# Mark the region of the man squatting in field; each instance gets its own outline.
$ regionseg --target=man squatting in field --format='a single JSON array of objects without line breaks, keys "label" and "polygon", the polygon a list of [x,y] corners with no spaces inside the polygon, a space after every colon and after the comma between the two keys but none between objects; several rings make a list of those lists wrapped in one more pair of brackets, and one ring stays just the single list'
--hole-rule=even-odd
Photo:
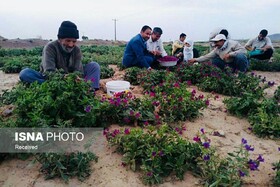
[{"label": "man squatting in field", "polygon": [[40,68],[40,73],[34,70],[29,68],[25,68],[20,72],[19,77],[22,82],[31,83],[36,81],[41,84],[46,81],[48,72],[53,72],[61,68],[66,74],[71,73],[77,71],[82,73],[84,77],[88,80],[92,80],[92,89],[99,90],[100,72],[100,65],[96,62],[91,62],[85,65],[81,63],[82,55],[80,48],[76,44],[77,40],[79,37],[79,32],[76,25],[70,21],[63,21],[60,26],[58,32],[58,39],[54,41],[50,42],[44,47],[43,52],[42,60]]}]

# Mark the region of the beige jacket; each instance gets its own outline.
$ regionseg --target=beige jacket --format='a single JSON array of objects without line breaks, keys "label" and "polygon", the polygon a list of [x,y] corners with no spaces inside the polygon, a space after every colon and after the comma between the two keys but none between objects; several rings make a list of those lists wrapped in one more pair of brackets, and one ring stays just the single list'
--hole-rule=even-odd
[{"label": "beige jacket", "polygon": [[208,61],[218,56],[222,59],[224,59],[224,55],[227,54],[229,54],[231,58],[230,58],[225,62],[229,63],[233,62],[234,58],[238,53],[243,53],[245,56],[247,52],[246,50],[239,42],[232,40],[226,40],[226,41],[222,47],[220,49],[216,47],[216,48],[209,53],[196,59],[197,62],[201,62]]}]

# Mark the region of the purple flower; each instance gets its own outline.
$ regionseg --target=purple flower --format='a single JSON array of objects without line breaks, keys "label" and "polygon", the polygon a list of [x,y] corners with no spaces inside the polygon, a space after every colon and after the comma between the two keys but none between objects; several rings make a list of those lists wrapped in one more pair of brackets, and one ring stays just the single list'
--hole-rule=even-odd
[{"label": "purple flower", "polygon": [[192,83],[189,79],[187,82],[187,86],[188,84],[189,86],[193,84]]},{"label": "purple flower", "polygon": [[103,130],[103,135],[107,135],[109,131],[109,129],[107,128]]},{"label": "purple flower", "polygon": [[272,86],[276,83],[274,81],[272,82],[269,81],[268,84],[268,86]]},{"label": "purple flower", "polygon": [[247,140],[243,138],[242,139],[242,144],[245,144],[243,145],[247,144]]},{"label": "purple flower", "polygon": [[205,132],[203,128],[200,129],[200,130],[202,134],[205,134]]},{"label": "purple flower", "polygon": [[126,165],[127,164],[123,162],[122,161],[121,166],[125,167]]},{"label": "purple flower", "polygon": [[264,159],[260,154],[257,159],[259,162],[264,162]]},{"label": "purple flower", "polygon": [[135,114],[135,118],[138,119],[140,116],[140,112],[138,112]]},{"label": "purple flower", "polygon": [[155,157],[156,156],[156,152],[152,152],[152,157]]},{"label": "purple flower", "polygon": [[254,148],[249,145],[246,144],[245,147],[247,151],[254,151]]},{"label": "purple flower", "polygon": [[155,97],[155,93],[154,92],[150,92],[149,96],[150,94],[150,97]]},{"label": "purple flower", "polygon": [[203,145],[205,149],[206,147],[206,149],[210,147],[210,143],[208,142],[204,142]]},{"label": "purple flower", "polygon": [[280,147],[278,147],[278,151],[280,151]]},{"label": "purple flower", "polygon": [[126,128],[125,128],[124,132],[126,135],[130,134],[130,129]]},{"label": "purple flower", "polygon": [[191,93],[193,96],[196,94],[196,90],[194,88]]},{"label": "purple flower", "polygon": [[180,87],[179,83],[176,82],[174,85],[174,87],[180,88],[178,87]]},{"label": "purple flower", "polygon": [[120,132],[119,129],[115,129],[113,132],[113,136],[114,135],[120,134],[118,133]]},{"label": "purple flower", "polygon": [[206,161],[210,160],[210,155],[206,155],[202,158]]},{"label": "purple flower", "polygon": [[243,173],[243,171],[239,170],[239,175],[240,177],[244,177],[246,175],[244,171]]},{"label": "purple flower", "polygon": [[210,101],[208,100],[206,100],[205,103],[208,107],[210,103]]},{"label": "purple flower", "polygon": [[127,117],[125,117],[124,120],[125,123],[130,123],[130,119]]},{"label": "purple flower", "polygon": [[130,110],[130,115],[133,116],[134,115],[134,111],[132,110]]},{"label": "purple flower", "polygon": [[196,142],[200,142],[202,140],[197,136],[192,139]]},{"label": "purple flower", "polygon": [[161,157],[164,156],[164,152],[163,151],[159,151],[158,155]]},{"label": "purple flower", "polygon": [[88,114],[91,110],[92,108],[89,104],[88,106],[86,106],[85,110]]},{"label": "purple flower", "polygon": [[148,172],[147,175],[149,177],[150,177],[154,174],[152,172]]},{"label": "purple flower", "polygon": [[250,159],[248,162],[250,170],[252,170],[253,171],[258,169],[258,163]]}]

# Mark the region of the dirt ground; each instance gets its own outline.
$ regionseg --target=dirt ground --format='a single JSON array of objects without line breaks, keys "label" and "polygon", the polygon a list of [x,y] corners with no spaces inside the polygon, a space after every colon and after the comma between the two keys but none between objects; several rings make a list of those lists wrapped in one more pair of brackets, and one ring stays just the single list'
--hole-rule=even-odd
[{"label": "dirt ground", "polygon": [[[202,128],[209,132],[216,130],[221,130],[225,133],[225,137],[211,136],[212,144],[217,147],[219,153],[223,156],[228,152],[232,152],[235,146],[239,146],[242,138],[247,139],[249,144],[254,146],[255,150],[252,154],[252,158],[257,158],[260,153],[266,161],[259,166],[259,171],[252,171],[249,177],[245,177],[245,187],[259,187],[272,186],[272,180],[275,175],[272,164],[280,160],[280,153],[277,148],[280,147],[280,141],[268,139],[258,138],[247,129],[251,126],[247,120],[238,118],[227,113],[223,102],[224,96],[220,94],[218,100],[210,99],[210,106],[201,112],[204,114],[193,122],[186,122],[187,131],[182,135],[187,138],[192,139],[196,133]],[[121,156],[106,144],[104,136],[97,145],[98,151],[94,151],[99,158],[98,162],[91,165],[93,172],[89,178],[82,183],[75,178],[71,179],[67,185],[61,179],[45,180],[43,174],[39,172],[40,165],[38,163],[32,164],[32,158],[25,161],[14,159],[5,161],[0,164],[0,186],[9,187],[16,186],[27,187],[72,186],[82,186],[115,187],[119,186],[126,187],[139,187],[144,186],[140,179],[140,174],[127,169],[121,166]],[[175,181],[170,178],[167,179],[165,183],[157,186],[164,187],[172,187],[170,186],[186,187],[199,186],[199,178],[196,178],[187,172],[183,181]],[[18,74],[6,74],[0,71],[0,93],[5,89],[9,89],[18,82]],[[266,91],[268,96],[272,96],[275,90],[280,84],[280,72],[264,72],[254,71],[255,73],[266,77],[268,81],[276,81],[275,85]],[[101,85],[104,86],[107,81],[114,80],[123,79],[124,71],[118,71],[117,66],[112,66],[116,72],[113,78],[101,80]],[[132,92],[136,95],[141,96],[141,88],[132,86]],[[102,89],[97,95],[106,94]],[[117,125],[112,125],[112,128],[117,128]],[[194,85],[191,89],[197,89]],[[211,93],[203,93],[207,95]]]}]

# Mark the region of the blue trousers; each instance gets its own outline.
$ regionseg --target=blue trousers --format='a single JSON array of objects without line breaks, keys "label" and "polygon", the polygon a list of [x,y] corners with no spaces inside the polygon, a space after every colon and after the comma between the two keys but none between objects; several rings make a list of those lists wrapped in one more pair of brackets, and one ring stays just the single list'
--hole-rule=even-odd
[{"label": "blue trousers", "polygon": [[[100,67],[98,63],[96,62],[91,62],[85,65],[84,66],[84,78],[87,80],[92,80],[92,88],[97,89],[99,89],[100,73]],[[36,81],[41,84],[42,83],[45,81],[46,81],[46,77],[41,73],[29,68],[24,68],[19,74],[19,78],[22,82],[31,83]]]},{"label": "blue trousers", "polygon": [[239,53],[234,57],[234,61],[230,63],[227,63],[220,58],[219,57],[212,60],[212,64],[215,65],[221,69],[224,69],[226,64],[230,67],[235,71],[238,70],[242,72],[246,72],[247,71],[249,66],[249,62],[245,54]]}]

